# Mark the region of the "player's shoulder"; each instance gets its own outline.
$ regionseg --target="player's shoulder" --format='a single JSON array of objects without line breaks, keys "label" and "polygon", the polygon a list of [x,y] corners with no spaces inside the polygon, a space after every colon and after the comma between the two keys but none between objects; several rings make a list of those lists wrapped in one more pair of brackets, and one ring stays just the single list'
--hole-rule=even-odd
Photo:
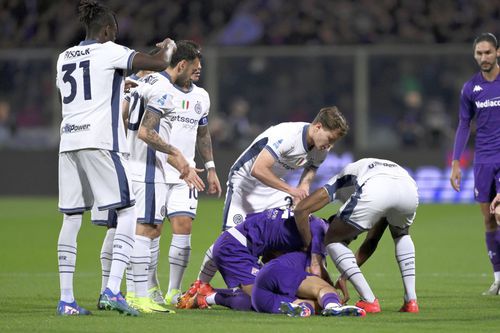
[{"label": "player's shoulder", "polygon": [[473,92],[476,87],[477,90],[476,86],[480,86],[480,84],[484,82],[484,78],[482,76],[481,72],[477,72],[467,80],[464,84],[462,88],[462,93],[469,93]]}]

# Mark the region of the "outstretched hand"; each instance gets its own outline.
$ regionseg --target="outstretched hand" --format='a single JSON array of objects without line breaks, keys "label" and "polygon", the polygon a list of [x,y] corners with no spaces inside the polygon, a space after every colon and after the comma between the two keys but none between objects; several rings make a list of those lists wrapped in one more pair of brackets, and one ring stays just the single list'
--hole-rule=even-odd
[{"label": "outstretched hand", "polygon": [[343,296],[341,300],[342,304],[346,304],[349,300],[350,299],[349,292],[347,286],[347,282],[344,278],[340,277],[339,277],[334,284],[334,288],[341,291]]},{"label": "outstretched hand", "polygon": [[181,169],[181,173],[179,178],[184,180],[188,185],[191,188],[196,188],[196,190],[200,192],[205,190],[205,185],[203,181],[198,175],[198,173],[205,171],[202,169],[195,168],[191,167],[186,167]]}]

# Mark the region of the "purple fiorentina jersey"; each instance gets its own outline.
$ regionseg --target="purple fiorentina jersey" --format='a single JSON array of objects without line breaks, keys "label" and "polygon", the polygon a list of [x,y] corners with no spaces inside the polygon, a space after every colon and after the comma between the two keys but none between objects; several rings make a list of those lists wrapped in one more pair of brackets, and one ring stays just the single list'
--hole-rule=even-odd
[{"label": "purple fiorentina jersey", "polygon": [[[298,231],[294,217],[290,215],[290,210],[270,209],[262,212],[248,215],[243,223],[236,226],[236,229],[242,233],[247,239],[247,245],[253,256],[260,256],[265,252],[274,250],[287,252],[300,250],[303,245],[301,237]],[[312,215],[310,218],[310,226],[312,237],[311,248],[311,252],[324,255],[325,251],[323,241],[328,225],[325,221]]]},{"label": "purple fiorentina jersey", "polygon": [[470,131],[470,122],[476,116],[477,131],[475,141],[475,163],[491,163],[500,162],[500,74],[494,81],[490,82],[484,79],[480,71],[464,84],[461,94],[460,105],[459,124],[456,135],[453,159],[459,160],[462,153],[465,148]]}]

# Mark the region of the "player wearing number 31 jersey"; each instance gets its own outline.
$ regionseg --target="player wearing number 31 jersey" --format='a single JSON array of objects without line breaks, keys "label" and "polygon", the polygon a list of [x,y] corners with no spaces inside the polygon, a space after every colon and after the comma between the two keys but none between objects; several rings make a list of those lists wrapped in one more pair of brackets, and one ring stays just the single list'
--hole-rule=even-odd
[{"label": "player wearing number 31 jersey", "polygon": [[138,315],[136,311],[127,304],[120,292],[120,284],[125,269],[128,264],[134,243],[135,219],[134,198],[127,169],[125,135],[121,117],[121,104],[124,70],[143,70],[162,71],[169,64],[171,55],[175,48],[175,43],[168,39],[160,43],[162,49],[153,56],[136,52],[114,43],[118,30],[116,18],[112,11],[93,0],[81,0],[79,8],[79,17],[86,30],[86,38],[77,46],[71,47],[60,54],[57,63],[57,86],[60,92],[62,105],[62,115],[59,166],[59,210],[65,214],[58,241],[58,256],[61,296],[56,313],[62,315],[88,315],[90,312],[78,306],[73,296],[73,278],[77,251],[76,240],[81,224],[83,212],[94,206],[100,210],[117,209],[117,228],[113,243],[113,252],[109,279],[104,294],[104,302],[107,307],[132,315]]}]

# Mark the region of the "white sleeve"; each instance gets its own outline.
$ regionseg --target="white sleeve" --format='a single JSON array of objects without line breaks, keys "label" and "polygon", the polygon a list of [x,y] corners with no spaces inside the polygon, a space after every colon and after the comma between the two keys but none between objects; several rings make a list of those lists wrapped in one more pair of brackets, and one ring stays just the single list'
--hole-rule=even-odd
[{"label": "white sleeve", "polygon": [[276,160],[280,160],[287,155],[294,149],[295,139],[290,136],[283,138],[283,135],[279,133],[274,132],[269,135],[267,144],[265,148],[273,155]]},{"label": "white sleeve", "polygon": [[173,101],[173,95],[167,92],[158,85],[155,85],[148,90],[148,96],[145,96],[147,100],[146,110],[154,112],[159,113],[162,117],[172,112],[175,108]]},{"label": "white sleeve", "polygon": [[131,70],[133,58],[137,52],[124,46],[111,42],[105,43],[106,47],[106,54],[108,58],[109,63],[112,68],[117,68],[122,69]]}]

